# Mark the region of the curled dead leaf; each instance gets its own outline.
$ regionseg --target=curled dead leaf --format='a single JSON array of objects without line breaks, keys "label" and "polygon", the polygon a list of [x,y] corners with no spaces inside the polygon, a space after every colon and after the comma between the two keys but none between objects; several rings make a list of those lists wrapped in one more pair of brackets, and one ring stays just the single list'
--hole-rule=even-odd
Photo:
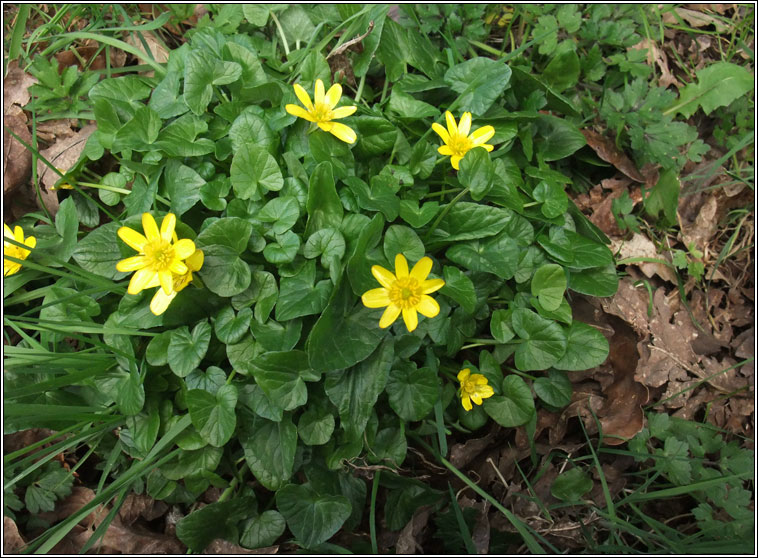
[{"label": "curled dead leaf", "polygon": [[581,131],[586,139],[588,144],[602,160],[610,163],[624,174],[635,181],[643,183],[645,179],[628,156],[617,148],[614,141],[590,129],[582,129]]},{"label": "curled dead leaf", "polygon": [[632,328],[619,319],[614,319],[613,325],[615,332],[610,344],[609,360],[614,372],[614,382],[602,391],[606,398],[598,413],[603,432],[603,442],[607,445],[620,445],[636,435],[644,427],[644,414],[642,406],[648,403],[649,395],[647,387],[635,381],[635,372],[639,358],[637,350],[637,339]]}]

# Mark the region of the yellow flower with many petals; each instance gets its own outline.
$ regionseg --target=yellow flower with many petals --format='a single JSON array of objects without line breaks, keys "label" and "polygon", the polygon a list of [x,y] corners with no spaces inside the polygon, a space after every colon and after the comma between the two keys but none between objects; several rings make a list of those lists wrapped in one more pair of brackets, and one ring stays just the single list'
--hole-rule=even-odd
[{"label": "yellow flower with many petals", "polygon": [[118,236],[128,245],[140,254],[120,261],[116,265],[117,270],[124,272],[135,271],[128,287],[128,294],[136,294],[152,285],[159,284],[166,295],[170,295],[174,290],[174,275],[183,275],[188,272],[188,268],[183,261],[195,252],[195,243],[189,239],[178,240],[173,244],[176,215],[169,213],[165,216],[159,230],[153,217],[148,213],[142,213],[142,224],[145,235],[127,227],[121,227],[118,231]]},{"label": "yellow flower with many petals", "polygon": [[441,311],[438,303],[428,295],[442,288],[445,283],[443,279],[426,279],[434,262],[428,257],[423,257],[417,262],[409,274],[407,261],[403,254],[397,254],[395,258],[395,274],[380,266],[376,265],[372,266],[371,271],[373,275],[382,286],[368,291],[362,295],[362,301],[365,306],[371,308],[387,307],[382,316],[379,324],[381,328],[389,327],[401,313],[408,331],[413,331],[418,325],[417,311],[429,318],[435,317]]},{"label": "yellow flower with many petals", "polygon": [[[151,301],[150,308],[151,312],[155,315],[160,315],[165,312],[168,307],[177,294],[187,286],[192,280],[192,273],[201,270],[204,260],[204,253],[199,248],[185,260],[188,271],[180,275],[174,275],[173,280],[173,290],[170,294],[166,294],[162,288],[158,289]],[[148,287],[159,286],[156,282]]]},{"label": "yellow flower with many petals", "polygon": [[314,123],[323,130],[332,134],[344,142],[352,144],[356,141],[356,134],[352,129],[344,124],[332,121],[350,116],[357,110],[357,106],[350,106],[336,107],[342,95],[342,88],[340,84],[333,84],[327,92],[324,91],[324,85],[321,79],[317,79],[315,83],[314,102],[311,102],[310,97],[303,87],[298,84],[294,84],[294,89],[298,98],[305,108],[292,104],[286,104],[285,109],[288,113]]},{"label": "yellow flower with many petals", "polygon": [[[8,225],[4,223],[4,236],[24,245],[30,249],[28,249],[17,246],[4,240],[4,255],[10,256],[18,259],[25,260],[30,253],[30,250],[36,246],[36,238],[32,236],[24,237],[23,229],[19,226],[15,226],[13,232]],[[22,264],[4,258],[4,278],[18,272],[22,266]]]},{"label": "yellow flower with many petals", "polygon": [[460,371],[457,377],[460,382],[459,394],[461,398],[462,405],[466,411],[472,410],[472,400],[476,405],[481,405],[483,399],[491,397],[494,393],[493,388],[489,385],[486,377],[481,374],[471,374],[469,367]]},{"label": "yellow flower with many petals", "polygon": [[480,146],[489,152],[493,150],[493,146],[485,143],[496,133],[492,125],[479,128],[469,135],[471,124],[471,112],[464,112],[458,125],[450,112],[446,110],[445,114],[447,125],[447,130],[438,123],[433,123],[432,128],[442,139],[446,143],[438,148],[438,153],[451,156],[451,163],[454,169],[459,170],[459,162],[470,149]]}]

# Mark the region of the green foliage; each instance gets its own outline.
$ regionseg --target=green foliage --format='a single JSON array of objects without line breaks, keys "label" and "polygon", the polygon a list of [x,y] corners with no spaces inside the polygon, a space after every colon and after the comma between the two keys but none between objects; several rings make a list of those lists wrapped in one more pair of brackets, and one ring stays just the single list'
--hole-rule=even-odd
[{"label": "green foliage", "polygon": [[[192,512],[177,524],[177,536],[196,553],[218,536],[253,549],[288,540],[317,553],[337,531],[360,526],[367,488],[349,465],[366,463],[392,469],[404,467],[414,441],[432,436],[443,454],[447,434],[494,422],[506,428],[533,427],[539,405],[553,412],[571,403],[570,373],[602,365],[610,349],[601,332],[572,318],[572,293],[606,297],[616,293],[618,278],[606,238],[578,210],[565,191],[578,185],[590,155],[581,129],[595,116],[621,150],[629,150],[638,167],[649,162],[663,167],[659,181],[644,196],[644,212],[663,226],[675,225],[681,167],[703,155],[704,144],[678,115],[720,114],[749,93],[744,74],[729,64],[703,70],[678,96],[653,84],[643,51],[634,50],[646,8],[568,5],[519,7],[525,48],[494,54],[484,5],[401,5],[395,17],[386,5],[213,5],[153,76],[83,73],[35,58],[30,70],[38,79],[29,107],[41,114],[91,111],[97,124],[75,168],[90,173],[117,160],[120,169],[103,177],[98,197],[64,193],[55,221],[25,220],[27,230],[41,239],[26,268],[6,280],[13,311],[38,296],[42,309],[24,308],[13,329],[25,332],[7,362],[11,430],[32,427],[76,428],[76,421],[101,425],[103,478],[173,503],[192,505],[211,484],[226,491],[219,501]],[[127,274],[116,271],[116,262],[136,254],[116,234],[121,225],[139,231],[142,212],[161,217],[168,210],[178,217],[177,236],[192,239],[204,255],[203,266],[159,317],[149,311],[154,289],[126,296]],[[379,286],[371,267],[394,270],[395,255],[404,254],[411,267],[425,256],[432,260],[429,279],[442,278],[446,285],[432,294],[440,314],[422,317],[413,332],[401,320],[380,329],[381,309],[364,307],[360,295]],[[300,83],[312,98],[316,80],[342,82],[341,106],[358,106],[355,114],[340,120],[358,136],[352,145],[286,111],[286,105],[301,103],[291,84]],[[714,441],[658,432],[646,454],[672,484],[696,482],[713,474],[685,459]],[[401,530],[423,504],[439,509],[445,494],[388,470],[383,475],[385,524]],[[26,473],[17,493],[6,491],[8,510],[47,511],[71,489],[71,475],[49,463]],[[431,128],[449,109],[457,119],[472,112],[472,130],[492,125],[494,150],[469,149],[454,172]],[[722,508],[739,524],[729,528],[742,533],[744,489],[734,484],[734,497],[714,490],[700,498],[696,514],[703,527],[719,523]],[[467,367],[485,377],[495,393],[468,412],[462,408],[454,373]],[[593,485],[584,466],[575,466],[556,479],[552,494],[565,502],[578,503]],[[728,474],[744,474],[745,455],[733,448],[720,450],[719,463]],[[336,57],[328,53],[370,29],[359,49],[341,49],[351,72],[332,72]],[[639,225],[629,197],[614,201],[614,215],[630,230]],[[696,251],[673,253],[674,265],[700,278]],[[465,512],[438,516],[438,527],[471,523]],[[56,327],[28,329],[28,315]],[[480,346],[478,367],[465,360]],[[173,17],[189,15],[174,5]]]}]

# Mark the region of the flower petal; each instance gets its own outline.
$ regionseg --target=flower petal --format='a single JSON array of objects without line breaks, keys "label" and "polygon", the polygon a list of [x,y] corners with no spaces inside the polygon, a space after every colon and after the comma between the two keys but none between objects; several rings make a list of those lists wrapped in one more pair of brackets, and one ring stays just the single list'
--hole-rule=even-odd
[{"label": "flower petal", "polygon": [[424,281],[421,286],[422,294],[429,294],[435,292],[440,289],[445,285],[445,281],[439,278],[435,278]]},{"label": "flower petal", "polygon": [[331,133],[339,139],[347,143],[351,144],[355,142],[357,137],[353,129],[343,124],[336,122],[331,122],[332,125],[329,131]]},{"label": "flower petal", "polygon": [[332,119],[339,119],[347,117],[351,115],[357,111],[357,106],[341,106],[343,107],[338,107],[333,110],[331,114]]},{"label": "flower petal", "polygon": [[465,368],[465,369],[460,370],[457,376],[458,380],[462,383],[466,381],[470,374],[470,370],[469,368]]},{"label": "flower petal", "polygon": [[285,107],[286,112],[297,117],[302,118],[310,122],[315,122],[315,120],[308,111],[301,107],[293,104],[287,104]]},{"label": "flower petal", "polygon": [[458,125],[458,131],[461,136],[467,137],[469,133],[471,127],[471,123],[472,117],[470,112],[464,112],[462,116]]},{"label": "flower petal", "polygon": [[379,324],[380,328],[386,328],[390,326],[397,318],[401,314],[401,309],[397,306],[391,303],[385,310],[380,320]]},{"label": "flower petal", "polygon": [[432,130],[436,132],[446,144],[450,142],[450,135],[444,127],[437,123],[432,123]]},{"label": "flower petal", "polygon": [[195,251],[195,245],[193,241],[189,239],[180,239],[174,246],[175,255],[179,259],[183,260],[191,256]]},{"label": "flower petal", "polygon": [[454,169],[456,170],[460,170],[459,165],[460,161],[463,157],[459,155],[455,155],[451,156],[451,163]]},{"label": "flower petal", "polygon": [[159,315],[163,314],[168,307],[171,302],[176,296],[176,292],[166,295],[162,289],[158,289],[155,294],[151,301],[150,306],[151,312],[155,315]]},{"label": "flower petal", "polygon": [[473,407],[471,403],[470,398],[467,396],[462,396],[461,400],[462,404],[462,405],[466,411],[471,411]]},{"label": "flower petal", "polygon": [[204,262],[204,252],[198,248],[193,254],[186,259],[185,263],[191,271],[198,271],[201,269]]},{"label": "flower petal", "polygon": [[389,306],[391,303],[388,289],[382,287],[370,290],[364,293],[361,298],[364,305],[369,308],[379,308]]},{"label": "flower petal", "polygon": [[129,272],[144,268],[147,265],[145,256],[140,255],[121,260],[117,262],[116,267],[117,271],[124,272]]},{"label": "flower petal", "polygon": [[433,261],[429,257],[423,256],[414,266],[409,274],[420,282],[425,281],[433,265]]},{"label": "flower petal", "polygon": [[189,270],[185,263],[179,260],[175,259],[171,263],[169,267],[169,272],[179,275],[183,275],[189,272]]},{"label": "flower petal", "polygon": [[150,213],[143,213],[142,217],[142,221],[143,229],[145,233],[145,237],[151,242],[160,238],[160,233],[156,221]]},{"label": "flower petal", "polygon": [[161,287],[165,294],[170,295],[173,291],[173,275],[171,271],[162,271],[157,273],[158,274]]},{"label": "flower petal", "polygon": [[16,225],[14,229],[14,239],[18,242],[22,244],[23,244],[24,240],[24,237],[23,230],[20,226]]},{"label": "flower petal", "polygon": [[14,238],[14,236],[13,232],[8,225],[4,223],[4,237],[13,238]]},{"label": "flower petal", "polygon": [[164,242],[169,243],[171,242],[174,231],[176,224],[176,218],[175,214],[171,213],[167,213],[163,218],[160,231],[160,235]]},{"label": "flower petal", "polygon": [[122,227],[118,229],[117,233],[119,237],[123,241],[130,247],[138,252],[142,252],[145,244],[147,243],[147,239],[141,234],[134,230],[127,227]]},{"label": "flower petal", "polygon": [[487,385],[482,386],[478,387],[477,392],[483,399],[488,398],[494,395],[494,390],[491,386]]},{"label": "flower petal", "polygon": [[481,396],[477,393],[474,393],[470,395],[471,400],[475,403],[475,404],[480,405],[482,404],[482,400]]},{"label": "flower petal", "polygon": [[[293,87],[296,95],[302,104],[310,111],[313,109],[313,106],[309,95],[306,91],[302,86],[298,84],[294,84]],[[294,105],[287,105],[290,106],[296,106]]]},{"label": "flower petal", "polygon": [[402,310],[403,319],[408,330],[410,332],[414,331],[418,325],[418,315],[415,309],[411,308],[407,308]]},{"label": "flower petal", "polygon": [[402,253],[398,253],[395,257],[395,274],[398,279],[407,278],[409,274],[407,261],[405,257]]},{"label": "flower petal", "polygon": [[449,156],[453,155],[453,152],[451,148],[447,145],[443,145],[439,147],[438,148],[438,153],[444,156]]},{"label": "flower petal", "polygon": [[157,273],[147,268],[142,268],[135,272],[130,281],[127,292],[130,294],[137,294],[147,287],[147,286],[155,277]]},{"label": "flower petal", "polygon": [[388,270],[378,265],[373,265],[371,269],[372,274],[382,286],[388,289],[392,287],[396,280],[396,276]]},{"label": "flower petal", "polygon": [[487,379],[484,375],[480,374],[473,374],[470,379],[473,382],[477,385],[485,385],[488,383]]},{"label": "flower petal", "polygon": [[30,237],[27,237],[24,243],[27,247],[32,248],[36,247],[36,238],[32,236],[28,236]]},{"label": "flower petal", "polygon": [[438,315],[440,311],[440,307],[438,303],[431,297],[427,295],[421,295],[419,302],[416,306],[416,310],[428,318],[432,318]]},{"label": "flower petal", "polygon": [[468,137],[475,145],[479,145],[483,144],[490,139],[494,135],[495,131],[493,126],[488,125],[477,129]]},{"label": "flower petal", "polygon": [[329,107],[330,109],[334,109],[339,101],[342,95],[342,86],[338,83],[334,83],[329,89],[326,94],[325,102]]},{"label": "flower petal", "polygon": [[458,134],[458,127],[454,117],[450,111],[445,111],[445,115],[448,131],[450,136],[454,136]]},{"label": "flower petal", "polygon": [[321,79],[317,79],[315,82],[314,105],[319,105],[324,103],[325,98],[324,85]]},{"label": "flower petal", "polygon": [[334,122],[330,121],[319,121],[321,122],[317,122],[318,127],[321,129],[326,132],[330,132],[333,128]]}]

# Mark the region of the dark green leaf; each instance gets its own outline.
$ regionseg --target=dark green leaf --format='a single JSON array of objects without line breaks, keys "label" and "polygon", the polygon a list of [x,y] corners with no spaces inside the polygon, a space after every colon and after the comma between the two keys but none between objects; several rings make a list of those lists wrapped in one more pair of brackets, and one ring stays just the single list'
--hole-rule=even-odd
[{"label": "dark green leaf", "polygon": [[275,402],[285,410],[290,410],[305,404],[308,396],[303,376],[307,374],[309,369],[306,354],[301,351],[288,351],[284,352],[269,352],[259,355],[254,362],[250,362],[250,367],[257,383],[271,400]]},{"label": "dark green leaf", "polygon": [[444,287],[440,290],[440,294],[448,297],[458,302],[467,313],[473,314],[475,310],[477,299],[475,288],[473,283],[470,278],[457,268],[450,266],[445,266],[443,269],[445,283]]},{"label": "dark green leaf", "polygon": [[602,268],[595,268],[577,272],[569,271],[568,288],[576,292],[592,296],[603,297],[609,297],[614,295],[618,288],[619,279],[616,270],[615,266],[612,264]]},{"label": "dark green leaf", "polygon": [[250,509],[255,507],[255,499],[251,497],[242,497],[223,502],[215,502],[197,510],[179,520],[176,525],[176,535],[192,552],[201,553],[210,542],[217,538],[231,540],[236,540],[238,535],[236,524],[250,514]]},{"label": "dark green leaf", "polygon": [[574,467],[558,476],[553,482],[551,489],[551,495],[560,500],[567,502],[581,502],[582,496],[588,492],[593,488],[593,482],[588,474],[578,467]]},{"label": "dark green leaf", "polygon": [[503,92],[510,82],[511,70],[506,64],[485,57],[475,57],[452,67],[445,73],[445,81],[454,91],[460,95],[458,106],[464,107],[475,115],[481,115],[488,110],[493,103]]},{"label": "dark green leaf", "polygon": [[186,325],[172,331],[167,353],[169,366],[174,373],[181,377],[187,376],[193,369],[197,368],[208,350],[211,334],[211,328],[207,321],[203,321],[196,324],[191,333]]},{"label": "dark green leaf", "polygon": [[342,220],[343,212],[342,204],[336,190],[331,164],[327,162],[321,162],[311,174],[307,205],[308,219],[306,227],[306,235],[308,236],[321,229],[329,227],[338,228]]},{"label": "dark green leaf", "polygon": [[247,523],[240,537],[240,544],[247,548],[254,549],[271,546],[283,534],[286,527],[286,522],[283,516],[277,510],[267,510],[257,517]]},{"label": "dark green leaf", "polygon": [[222,447],[228,442],[234,432],[236,425],[235,407],[237,400],[237,388],[233,385],[223,385],[218,390],[215,395],[200,389],[192,389],[187,392],[186,400],[193,424],[205,441],[215,447]]},{"label": "dark green leaf", "polygon": [[339,411],[342,427],[349,439],[360,438],[379,395],[384,390],[392,363],[394,355],[392,339],[388,339],[375,350],[371,356],[356,366],[348,370],[334,370],[326,374],[325,389],[329,398]]},{"label": "dark green leaf", "polygon": [[520,376],[513,374],[505,377],[503,381],[503,395],[495,395],[484,400],[484,408],[488,415],[500,425],[509,428],[526,424],[536,412],[531,391],[529,387]]},{"label": "dark green leaf", "polygon": [[234,249],[227,246],[215,244],[203,247],[204,257],[203,266],[199,272],[204,284],[209,290],[222,297],[228,297],[236,295],[242,292],[251,284],[251,274],[249,266],[238,256]]},{"label": "dark green leaf", "polygon": [[326,541],[337,532],[351,514],[351,506],[349,500],[341,495],[320,495],[308,485],[299,485],[289,484],[280,489],[276,495],[277,507],[284,517],[290,529],[298,541],[306,548],[311,548]]},{"label": "dark green leaf", "polygon": [[573,371],[590,369],[600,365],[606,360],[609,352],[609,344],[605,336],[596,329],[584,323],[577,321],[573,321],[567,333],[568,340],[566,352],[560,360],[553,365],[556,369]]},{"label": "dark green leaf", "polygon": [[274,422],[257,417],[251,422],[245,425],[239,439],[244,450],[245,458],[251,471],[258,481],[267,489],[275,491],[282,487],[292,475],[293,471],[297,441],[297,430],[288,414],[279,422]]},{"label": "dark green leaf", "polygon": [[439,379],[436,373],[430,368],[424,367],[417,370],[414,363],[412,366],[394,367],[391,371],[387,382],[386,389],[391,407],[401,419],[408,422],[421,420],[430,413],[439,396]]},{"label": "dark green leaf", "polygon": [[235,253],[239,255],[243,253],[247,247],[248,241],[252,233],[252,224],[244,219],[237,217],[226,217],[215,220],[211,224],[201,231],[196,240],[196,244],[198,248],[202,248],[212,245],[221,245],[232,249]]},{"label": "dark green leaf", "polygon": [[537,396],[550,406],[559,408],[567,406],[571,402],[572,390],[572,385],[565,373],[554,370],[550,370],[547,377],[540,377],[535,380],[533,386]]},{"label": "dark green leaf", "polygon": [[532,279],[531,286],[531,291],[534,296],[537,296],[541,306],[548,311],[555,311],[560,307],[567,284],[566,275],[562,267],[556,264],[546,264],[537,269]]},{"label": "dark green leaf", "polygon": [[219,340],[225,344],[235,343],[239,341],[248,330],[254,312],[249,308],[243,308],[236,317],[232,307],[226,305],[217,315],[214,324],[214,330]]},{"label": "dark green leaf", "polygon": [[512,319],[512,328],[522,341],[517,347],[515,353],[515,362],[518,369],[522,371],[544,370],[554,365],[566,353],[567,341],[566,334],[557,323],[543,318],[531,310],[520,308],[513,310]]}]

